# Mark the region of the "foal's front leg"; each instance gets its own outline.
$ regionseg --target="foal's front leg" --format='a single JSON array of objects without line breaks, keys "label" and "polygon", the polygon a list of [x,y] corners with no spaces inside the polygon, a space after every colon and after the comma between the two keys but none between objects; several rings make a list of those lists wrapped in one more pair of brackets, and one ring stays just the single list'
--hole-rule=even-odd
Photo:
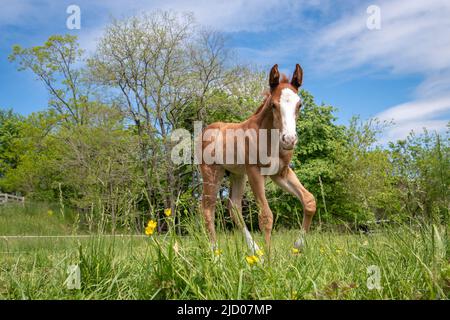
[{"label": "foal's front leg", "polygon": [[232,218],[234,222],[239,229],[243,231],[247,245],[250,250],[252,255],[259,254],[259,247],[252,237],[246,225],[242,215],[242,201],[245,187],[246,179],[246,175],[238,175],[232,174],[230,178],[230,192],[231,194],[229,204],[229,211]]},{"label": "foal's front leg", "polygon": [[261,175],[259,167],[255,166],[249,166],[247,169],[248,180],[260,209],[260,212],[258,217],[260,230],[264,233],[266,246],[268,253],[270,253],[270,247],[271,233],[273,225],[273,215],[271,210],[268,204],[265,193],[265,177]]},{"label": "foal's front leg", "polygon": [[271,176],[272,180],[284,190],[290,193],[295,196],[301,201],[303,208],[304,213],[302,227],[302,233],[299,239],[295,242],[294,247],[299,248],[304,245],[303,237],[303,233],[309,231],[312,219],[316,211],[316,204],[314,196],[302,185],[294,172],[291,168],[288,168],[279,175]]}]

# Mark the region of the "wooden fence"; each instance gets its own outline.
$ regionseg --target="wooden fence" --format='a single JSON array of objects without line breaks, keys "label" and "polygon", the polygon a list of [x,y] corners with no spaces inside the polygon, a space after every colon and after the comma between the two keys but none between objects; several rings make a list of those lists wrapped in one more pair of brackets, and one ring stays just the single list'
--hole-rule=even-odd
[{"label": "wooden fence", "polygon": [[25,202],[25,197],[18,196],[2,193],[0,193],[0,205],[5,204],[9,202],[21,203],[24,204]]}]

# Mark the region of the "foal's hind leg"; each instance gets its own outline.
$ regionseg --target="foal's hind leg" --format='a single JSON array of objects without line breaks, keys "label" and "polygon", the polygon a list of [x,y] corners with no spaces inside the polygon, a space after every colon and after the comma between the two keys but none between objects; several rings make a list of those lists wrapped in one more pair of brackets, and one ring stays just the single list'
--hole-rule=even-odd
[{"label": "foal's hind leg", "polygon": [[314,196],[302,185],[293,170],[287,167],[287,170],[281,174],[275,176],[271,176],[272,180],[284,190],[290,193],[296,197],[300,200],[303,206],[304,215],[303,220],[302,229],[300,238],[296,241],[294,245],[297,249],[304,245],[303,234],[309,230],[313,217],[316,211],[316,204]]},{"label": "foal's hind leg", "polygon": [[224,168],[218,165],[210,165],[202,164],[200,167],[202,175],[203,181],[202,207],[202,211],[205,221],[206,226],[210,239],[213,249],[216,245],[216,236],[214,223],[215,215],[215,206],[219,187],[224,175]]},{"label": "foal's hind leg", "polygon": [[242,202],[246,180],[246,175],[240,175],[232,174],[230,177],[230,193],[231,193],[229,201],[229,212],[234,222],[239,229],[243,231],[247,245],[252,253],[253,255],[259,251],[259,247],[253,239],[250,233],[245,224],[242,214]]}]

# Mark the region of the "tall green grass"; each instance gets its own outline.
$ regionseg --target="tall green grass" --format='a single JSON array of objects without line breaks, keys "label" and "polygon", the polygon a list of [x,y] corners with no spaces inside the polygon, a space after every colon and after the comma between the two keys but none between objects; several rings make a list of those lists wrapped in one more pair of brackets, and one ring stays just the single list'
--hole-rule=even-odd
[{"label": "tall green grass", "polygon": [[[298,254],[292,253],[292,244],[299,232],[294,230],[278,230],[274,232],[271,256],[264,256],[264,262],[249,265],[245,259],[248,254],[244,239],[239,232],[219,231],[219,247],[222,253],[218,256],[212,252],[200,217],[195,216],[183,226],[188,230],[188,235],[180,236],[174,232],[172,221],[168,218],[170,229],[167,234],[144,237],[108,237],[97,235],[85,238],[2,239],[0,234],[0,298],[5,299],[448,299],[450,295],[450,257],[448,227],[419,225],[384,228],[372,234],[358,234],[314,231],[308,235],[306,248]],[[74,264],[79,265],[81,273],[81,289],[69,290],[65,284],[68,266]],[[368,267],[374,265],[380,269],[380,289],[368,289]],[[260,233],[255,233],[255,239],[260,244],[264,244]]]},{"label": "tall green grass", "polygon": [[74,225],[74,214],[66,209],[67,212],[63,215],[59,206],[40,202],[27,202],[23,205],[13,204],[8,204],[0,205],[0,235],[45,235],[68,234],[72,232]]}]

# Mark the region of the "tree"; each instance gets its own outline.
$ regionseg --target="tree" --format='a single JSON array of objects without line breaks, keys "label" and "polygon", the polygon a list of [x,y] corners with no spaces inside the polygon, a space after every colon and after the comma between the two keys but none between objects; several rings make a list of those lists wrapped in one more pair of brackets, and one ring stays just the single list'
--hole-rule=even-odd
[{"label": "tree", "polygon": [[51,187],[54,181],[58,179],[59,172],[53,168],[53,164],[57,157],[55,151],[57,141],[51,138],[51,132],[54,128],[58,118],[54,111],[33,113],[26,118],[23,118],[19,125],[20,134],[14,139],[12,144],[16,160],[16,165],[8,168],[0,181],[1,188],[10,192],[19,192],[36,199],[43,200],[53,200],[55,195]]},{"label": "tree", "polygon": [[20,136],[20,124],[23,119],[20,115],[16,114],[11,110],[6,110],[0,109],[0,178],[2,178],[9,169],[14,169],[17,165],[19,160],[19,156],[14,147],[15,140]]},{"label": "tree", "polygon": [[431,134],[425,129],[422,134],[416,134],[413,132],[404,140],[390,143],[390,153],[396,179],[396,185],[399,192],[403,211],[410,217],[424,218],[430,221],[436,222],[440,220],[448,223],[449,219],[449,205],[450,165],[449,129],[442,135],[437,133]]},{"label": "tree", "polygon": [[[45,86],[50,94],[49,110],[32,114],[22,122],[23,135],[17,141],[16,149],[20,151],[18,165],[7,172],[1,184],[7,188],[21,191],[37,199],[53,200],[58,198],[86,214],[99,213],[97,221],[108,223],[112,222],[113,229],[123,213],[134,215],[136,202],[140,201],[139,184],[140,178],[135,169],[135,153],[136,145],[132,133],[125,125],[125,120],[122,113],[113,102],[108,105],[99,100],[100,95],[89,80],[89,75],[83,65],[82,52],[74,36],[55,36],[49,38],[44,45],[28,48],[14,47],[9,60],[18,62],[20,70],[31,70]],[[131,189],[136,195],[127,202],[120,196],[132,194]]]},{"label": "tree", "polygon": [[55,35],[50,37],[42,46],[37,46],[29,48],[23,48],[19,45],[13,46],[13,51],[9,58],[10,62],[18,62],[18,70],[22,71],[27,70],[32,71],[45,86],[50,95],[49,106],[55,109],[62,117],[65,122],[82,125],[86,123],[89,119],[89,100],[91,92],[91,88],[84,74],[82,69],[76,66],[82,62],[82,56],[83,52],[79,47],[76,36],[68,35]]},{"label": "tree", "polygon": [[341,178],[336,185],[342,196],[339,206],[342,215],[346,217],[348,221],[353,222],[355,227],[365,225],[367,221],[381,220],[385,219],[398,220],[400,208],[397,190],[395,188],[395,180],[392,172],[393,168],[389,158],[389,152],[377,144],[377,136],[382,133],[389,123],[381,122],[376,119],[370,119],[362,122],[358,117],[353,117],[345,131],[345,144],[338,157],[338,168]]},{"label": "tree", "polygon": [[[95,56],[89,61],[89,65],[98,82],[113,91],[118,92],[117,99],[122,109],[132,122],[139,138],[140,154],[146,185],[147,198],[152,211],[161,206],[160,200],[163,199],[163,206],[175,212],[176,200],[181,191],[177,170],[170,158],[171,145],[170,134],[173,129],[185,124],[194,117],[200,120],[205,112],[205,106],[208,100],[218,88],[223,88],[232,74],[226,71],[227,52],[220,33],[199,29],[195,24],[192,16],[188,14],[179,15],[171,12],[158,11],[153,13],[123,20],[115,20],[107,29],[98,46]],[[192,174],[195,169],[191,167]]]}]

